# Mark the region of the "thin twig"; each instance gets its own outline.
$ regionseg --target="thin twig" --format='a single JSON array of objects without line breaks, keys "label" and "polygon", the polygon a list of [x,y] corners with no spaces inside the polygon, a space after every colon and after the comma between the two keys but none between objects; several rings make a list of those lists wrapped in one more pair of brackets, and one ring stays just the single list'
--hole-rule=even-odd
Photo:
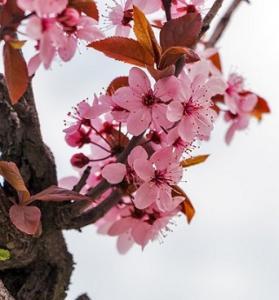
[{"label": "thin twig", "polygon": [[248,3],[251,3],[247,0],[234,0],[227,10],[223,17],[221,18],[211,36],[207,42],[206,41],[206,45],[208,48],[211,47],[215,46],[215,45],[219,40],[227,27],[233,14],[236,10],[240,4],[240,3],[244,1]]},{"label": "thin twig", "polygon": [[[105,192],[113,186],[104,179],[94,187],[89,190],[86,195],[90,197],[91,201],[76,202],[72,204],[62,207],[59,211],[59,215],[56,221],[57,226],[64,229],[71,228],[71,224],[75,224],[76,219],[82,216],[83,211],[85,210],[92,201],[97,199]],[[137,145],[142,141],[143,134],[132,138],[127,146],[124,150],[118,157],[117,161],[121,163],[126,163],[128,156],[133,148]],[[103,210],[103,202],[94,209],[96,215],[98,210],[98,209]],[[111,204],[111,208],[115,205],[113,201],[109,201],[107,205]],[[108,206],[105,207],[108,208]]]},{"label": "thin twig", "polygon": [[63,229],[79,229],[88,225],[92,224],[96,222],[101,218],[113,207],[121,200],[122,195],[118,189],[115,189],[109,196],[96,207],[76,218],[70,223],[68,224],[63,224],[62,230]]},{"label": "thin twig", "polygon": [[91,168],[92,167],[88,166],[83,173],[80,179],[77,184],[73,187],[73,191],[78,192],[80,192],[85,185],[88,178],[90,174]]},{"label": "thin twig", "polygon": [[171,0],[162,0],[162,2],[165,12],[167,21],[171,20]]},{"label": "thin twig", "polygon": [[221,7],[224,1],[225,0],[215,0],[214,4],[212,6],[206,15],[203,21],[203,24],[199,37],[200,39],[204,34],[210,27],[210,25],[213,20],[217,14]]}]

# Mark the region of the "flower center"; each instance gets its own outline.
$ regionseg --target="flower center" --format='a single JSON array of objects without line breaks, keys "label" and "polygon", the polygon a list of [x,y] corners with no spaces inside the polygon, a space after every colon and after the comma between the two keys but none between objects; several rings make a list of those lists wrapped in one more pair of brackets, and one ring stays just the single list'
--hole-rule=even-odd
[{"label": "flower center", "polygon": [[153,105],[161,99],[158,99],[154,94],[152,90],[151,89],[148,93],[143,95],[142,100],[143,104],[148,107]]},{"label": "flower center", "polygon": [[192,99],[190,99],[184,106],[184,115],[189,115],[194,114],[192,113],[199,109],[199,106],[198,105],[193,103]]},{"label": "flower center", "polygon": [[124,13],[122,21],[121,20],[122,25],[126,26],[130,25],[129,24],[133,19],[133,10],[131,9],[124,11]]},{"label": "flower center", "polygon": [[166,177],[166,170],[156,170],[155,173],[154,178],[152,180],[157,186],[161,185],[168,184],[170,183],[168,179]]}]

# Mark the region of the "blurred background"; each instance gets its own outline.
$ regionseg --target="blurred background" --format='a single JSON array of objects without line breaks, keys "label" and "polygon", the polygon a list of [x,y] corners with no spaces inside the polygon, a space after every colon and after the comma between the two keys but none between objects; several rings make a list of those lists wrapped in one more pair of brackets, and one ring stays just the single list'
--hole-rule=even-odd
[{"label": "blurred background", "polygon": [[[162,243],[156,242],[149,244],[143,253],[139,247],[133,247],[129,253],[124,256],[119,255],[116,249],[114,238],[97,235],[94,226],[89,226],[80,233],[75,231],[65,232],[68,245],[76,263],[67,300],[72,300],[85,291],[92,299],[99,300],[151,300],[205,300],[261,300],[265,299],[274,300],[279,299],[279,185],[278,181],[279,155],[279,106],[278,77],[279,63],[278,14],[279,2],[272,0],[251,0],[251,5],[244,3],[240,6],[219,45],[226,75],[232,71],[242,74],[246,79],[246,86],[261,95],[269,101],[272,111],[271,116],[266,116],[260,125],[254,120],[247,131],[238,133],[229,147],[224,144],[224,136],[226,127],[222,120],[217,123],[210,142],[201,144],[196,153],[211,154],[207,162],[187,170],[185,177],[187,181],[183,186],[193,202],[197,212],[192,223],[189,227],[183,217],[177,219],[177,224]],[[51,72],[40,69],[34,80],[34,89],[44,138],[55,154],[59,177],[75,175],[68,160],[75,151],[66,145],[62,131],[64,127],[63,122],[68,111],[79,101],[103,90],[115,76],[127,75],[129,66],[111,60],[96,52],[81,46],[80,53],[68,64],[54,63]],[[211,1],[206,1],[206,7],[210,7]],[[226,7],[232,1],[225,0]]]}]

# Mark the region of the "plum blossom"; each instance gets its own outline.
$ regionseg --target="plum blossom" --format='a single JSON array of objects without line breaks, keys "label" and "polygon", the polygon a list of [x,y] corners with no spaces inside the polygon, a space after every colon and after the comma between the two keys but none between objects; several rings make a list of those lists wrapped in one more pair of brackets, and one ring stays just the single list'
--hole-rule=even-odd
[{"label": "plum blossom", "polygon": [[134,243],[138,244],[144,249],[147,244],[151,241],[153,241],[160,237],[160,235],[165,236],[165,232],[170,231],[169,225],[172,223],[171,219],[179,213],[180,209],[176,207],[174,210],[167,212],[161,212],[154,204],[150,208],[143,210],[139,210],[131,205],[121,208],[120,209],[120,217],[119,217],[111,223],[107,230],[107,234],[111,236],[118,236],[117,247],[119,252],[122,254],[126,253]]},{"label": "plum blossom", "polygon": [[225,139],[227,144],[230,144],[234,135],[236,131],[245,129],[248,127],[250,119],[251,119],[251,113],[254,109],[257,103],[258,99],[258,97],[254,94],[250,93],[246,93],[242,95],[239,95],[237,103],[237,105],[235,113],[230,112],[232,111],[227,111],[225,114],[225,121],[229,122],[231,124],[226,134]]},{"label": "plum blossom", "polygon": [[17,3],[20,8],[25,11],[35,12],[38,16],[43,17],[61,13],[66,7],[68,3],[68,0],[17,0]]},{"label": "plum blossom", "polygon": [[126,174],[126,167],[124,164],[120,163],[112,163],[108,164],[103,168],[101,173],[104,178],[110,183],[113,184],[117,184],[123,181],[124,178]]},{"label": "plum blossom", "polygon": [[133,20],[133,4],[139,8],[146,14],[153,13],[161,8],[161,0],[127,0],[123,2],[125,3],[114,1],[115,6],[109,8],[110,10],[108,16],[106,17],[107,25],[108,30],[115,27],[115,36],[122,36],[126,37],[129,36],[132,26],[131,24]]},{"label": "plum blossom", "polygon": [[140,135],[142,133],[151,125],[156,128],[161,127],[166,128],[170,127],[172,123],[166,118],[167,103],[174,97],[178,84],[176,77],[172,76],[157,81],[153,89],[152,89],[150,80],[145,73],[140,69],[135,67],[130,70],[129,77],[129,87],[123,87],[117,90],[113,97],[113,101],[118,105],[129,111],[129,115],[127,119],[127,126],[128,132],[136,136]]},{"label": "plum blossom", "polygon": [[172,147],[168,147],[157,151],[153,154],[149,160],[145,159],[136,159],[133,164],[134,169],[137,175],[143,182],[136,191],[134,201],[135,205],[138,209],[142,209],[146,208],[155,202],[158,207],[161,211],[169,211],[174,209],[184,199],[181,197],[172,197],[172,185],[176,185],[181,180],[183,171],[178,162],[178,158],[174,156]]},{"label": "plum blossom", "polygon": [[231,73],[227,82],[227,88],[225,92],[224,102],[228,107],[231,112],[232,113],[236,113],[238,108],[239,96],[239,92],[240,94],[243,90],[244,86],[244,80],[241,76],[234,73]]},{"label": "plum blossom", "polygon": [[90,42],[103,37],[103,35],[97,27],[97,21],[87,16],[81,15],[75,8],[67,7],[68,1],[56,0],[57,1],[49,0],[45,1],[39,0],[18,0],[18,4],[23,10],[37,13],[28,18],[26,29],[26,35],[38,42],[37,43],[36,47],[37,52],[30,60],[28,64],[28,70],[30,76],[34,74],[40,65],[42,63],[46,69],[50,68],[52,62],[57,54],[65,62],[69,61],[75,54],[79,40]]},{"label": "plum blossom", "polygon": [[175,100],[168,105],[167,116],[170,121],[177,123],[178,134],[185,142],[190,143],[194,141],[197,138],[201,140],[205,140],[209,138],[211,130],[213,129],[213,123],[217,116],[216,112],[213,110],[211,98],[217,94],[221,94],[224,92],[225,86],[224,82],[218,77],[208,77],[206,72],[196,73],[196,69],[192,69],[190,75],[184,73],[180,78],[180,84],[181,86]]},{"label": "plum blossom", "polygon": [[133,15],[132,2],[129,0],[122,4],[115,2],[115,6],[110,8],[111,9],[108,16],[107,17],[109,27],[115,27],[115,35],[120,36],[125,36],[123,37],[129,36],[130,31],[132,27],[131,23],[133,20]]},{"label": "plum blossom", "polygon": [[188,13],[192,13],[197,11],[199,12],[204,4],[205,0],[172,0],[172,8],[171,6],[172,17],[177,18],[184,15]]}]

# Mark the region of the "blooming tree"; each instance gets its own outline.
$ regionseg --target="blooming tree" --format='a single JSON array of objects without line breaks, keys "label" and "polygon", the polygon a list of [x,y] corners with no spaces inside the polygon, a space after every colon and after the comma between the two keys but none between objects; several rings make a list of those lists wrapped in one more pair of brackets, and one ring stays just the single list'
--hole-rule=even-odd
[{"label": "blooming tree", "polygon": [[[72,256],[68,253],[61,230],[81,228],[94,223],[98,233],[117,237],[117,249],[123,255],[134,245],[144,248],[151,242],[168,232],[178,216],[185,215],[189,224],[196,213],[194,207],[181,185],[185,169],[206,161],[208,155],[194,156],[194,148],[210,139],[216,119],[223,118],[228,129],[225,138],[226,143],[230,144],[236,132],[247,128],[252,117],[260,120],[269,110],[267,102],[255,93],[246,89],[243,77],[237,74],[223,74],[219,51],[215,46],[226,27],[228,21],[242,0],[235,0],[210,35],[205,34],[224,1],[216,0],[208,10],[202,0],[145,0],[107,1],[107,8],[102,17],[94,0],[0,0],[0,36],[3,46],[4,75],[0,83],[0,175],[5,179],[0,189],[0,277],[12,295],[17,299],[64,299],[73,267]],[[70,161],[77,174],[57,181],[54,159],[50,150],[42,140],[31,84],[38,68],[55,68],[55,59],[66,62],[72,59],[81,43],[94,50],[101,52],[110,58],[132,65],[128,74],[108,79],[110,83],[105,93],[95,95],[93,99],[80,101],[67,117],[65,131],[65,141],[69,146],[77,149]],[[26,61],[23,54],[26,43],[33,43],[34,54]]]}]

